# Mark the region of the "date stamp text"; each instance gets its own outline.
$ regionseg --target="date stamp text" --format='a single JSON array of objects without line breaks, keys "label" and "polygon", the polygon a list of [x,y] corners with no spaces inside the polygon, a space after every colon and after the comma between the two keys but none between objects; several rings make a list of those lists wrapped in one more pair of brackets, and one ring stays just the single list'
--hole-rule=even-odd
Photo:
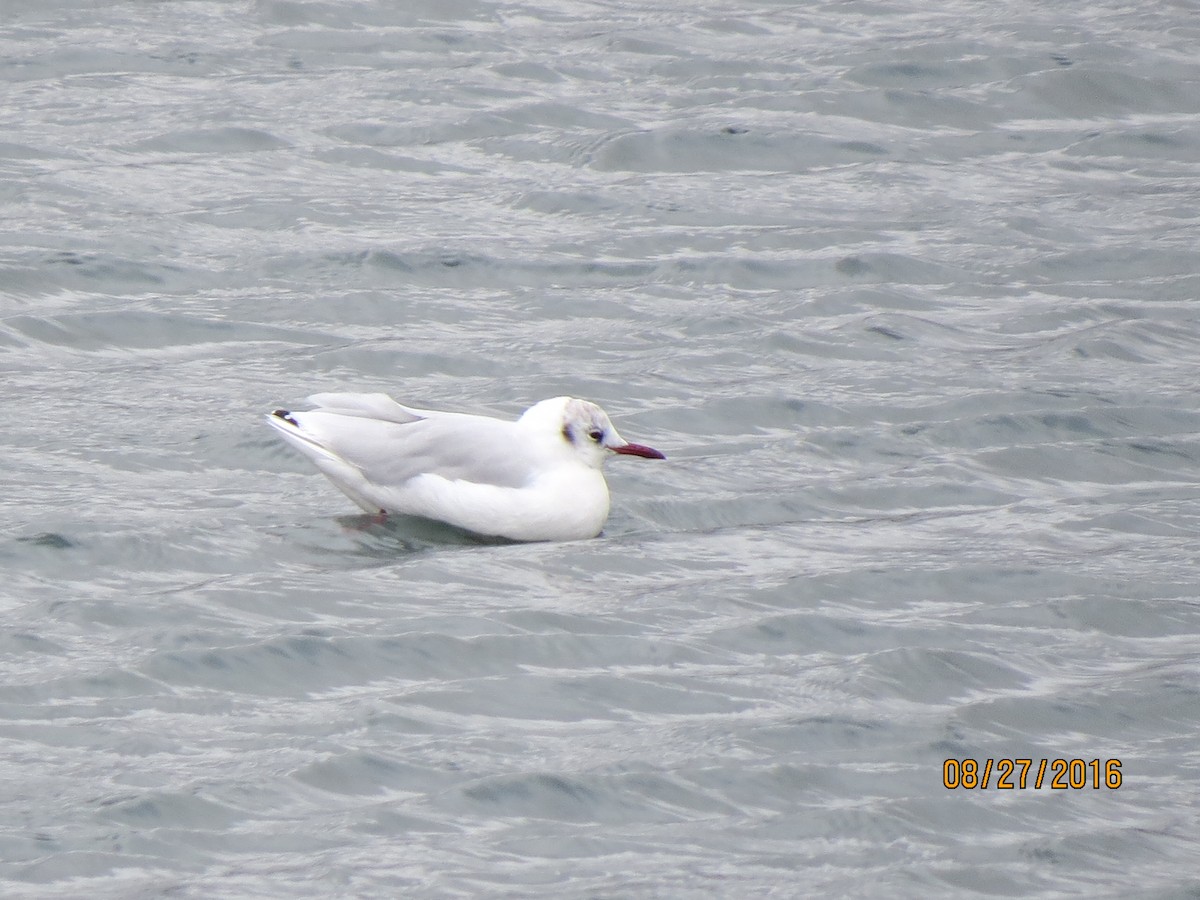
[{"label": "date stamp text", "polygon": [[945,759],[943,766],[943,784],[946,789],[973,789],[1024,790],[1028,789],[1081,790],[1119,789],[1123,782],[1120,759],[1069,759],[994,758],[978,759]]}]

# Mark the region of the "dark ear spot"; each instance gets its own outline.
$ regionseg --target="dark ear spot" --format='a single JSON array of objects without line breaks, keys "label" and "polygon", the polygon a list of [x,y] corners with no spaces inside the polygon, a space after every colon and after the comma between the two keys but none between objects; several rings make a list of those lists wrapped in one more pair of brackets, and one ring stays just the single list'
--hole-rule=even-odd
[{"label": "dark ear spot", "polygon": [[562,431],[562,435],[565,440],[569,443],[574,443],[574,439],[573,434],[569,426],[564,424]]}]

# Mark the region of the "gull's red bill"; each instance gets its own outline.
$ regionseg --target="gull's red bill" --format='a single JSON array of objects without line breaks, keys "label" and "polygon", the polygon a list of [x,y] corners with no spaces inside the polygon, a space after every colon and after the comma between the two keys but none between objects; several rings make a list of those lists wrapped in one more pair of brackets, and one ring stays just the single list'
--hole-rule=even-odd
[{"label": "gull's red bill", "polygon": [[613,448],[614,452],[625,455],[632,455],[652,459],[666,459],[665,455],[657,450],[647,446],[634,443],[628,443],[622,446]]}]

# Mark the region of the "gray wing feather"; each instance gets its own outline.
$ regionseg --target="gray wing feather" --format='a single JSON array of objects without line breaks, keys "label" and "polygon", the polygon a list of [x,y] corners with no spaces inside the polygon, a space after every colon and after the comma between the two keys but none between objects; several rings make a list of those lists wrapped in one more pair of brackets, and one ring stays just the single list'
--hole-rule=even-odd
[{"label": "gray wing feather", "polygon": [[376,419],[402,424],[414,422],[430,414],[403,406],[384,393],[320,393],[308,396],[307,401],[321,409],[345,415]]},{"label": "gray wing feather", "polygon": [[323,405],[320,409],[292,414],[311,440],[357,468],[367,480],[382,487],[400,487],[408,480],[422,474],[435,474],[445,478],[506,487],[524,487],[534,474],[532,465],[522,457],[516,424],[485,417],[410,410],[383,394],[365,395],[320,394],[310,399]]}]

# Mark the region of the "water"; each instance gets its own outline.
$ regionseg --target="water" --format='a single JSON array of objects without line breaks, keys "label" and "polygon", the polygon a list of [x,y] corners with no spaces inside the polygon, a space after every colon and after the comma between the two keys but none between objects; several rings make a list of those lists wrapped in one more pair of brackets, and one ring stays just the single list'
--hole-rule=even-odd
[{"label": "water", "polygon": [[[1200,72],[1195,4],[757,3],[213,3],[7,3],[0,7],[0,408],[3,412],[0,891],[6,896],[391,897],[1196,896],[1198,849],[1198,483]],[[406,402],[512,416],[540,398],[567,392],[601,402],[626,436],[666,450],[669,462],[610,465],[615,510],[600,540],[560,545],[486,545],[431,525],[374,526],[260,424],[263,411],[335,389],[387,390]],[[1120,788],[945,789],[945,760],[1120,760]]]}]

